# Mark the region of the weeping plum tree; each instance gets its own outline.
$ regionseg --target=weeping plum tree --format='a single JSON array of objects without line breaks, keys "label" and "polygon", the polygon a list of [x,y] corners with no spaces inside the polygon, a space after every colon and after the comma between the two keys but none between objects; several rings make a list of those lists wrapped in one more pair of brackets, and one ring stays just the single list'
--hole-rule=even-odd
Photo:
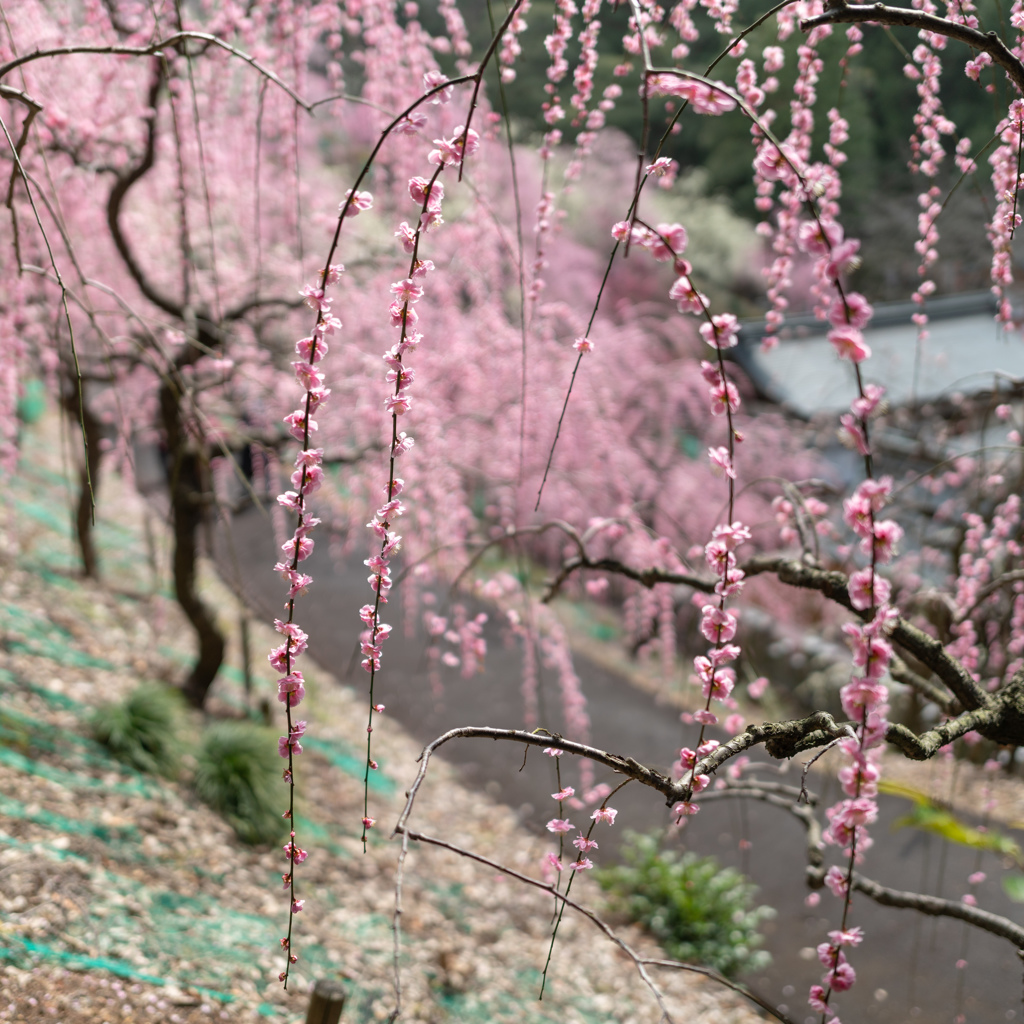
[{"label": "weeping plum tree", "polygon": [[[920,408],[890,412],[870,358],[871,297],[857,291],[859,241],[842,228],[843,169],[851,140],[841,99],[865,49],[897,39],[919,102],[906,121],[910,167],[920,183],[915,322],[925,345],[950,165],[989,193],[992,278],[1000,324],[1013,331],[1013,250],[1024,121],[1024,9],[1017,0],[1002,36],[971,3],[743,5],[727,0],[658,5],[647,0],[492,4],[467,24],[455,0],[425,4],[351,0],[344,3],[88,4],[58,13],[30,2],[4,14],[0,75],[12,244],[0,251],[9,285],[1,308],[5,455],[15,457],[12,410],[21,376],[67,349],[80,398],[70,403],[88,440],[80,351],[110,367],[123,446],[133,432],[156,432],[166,451],[178,597],[200,636],[200,661],[186,688],[199,703],[220,659],[219,636],[194,589],[195,538],[214,501],[211,464],[230,433],[269,438],[280,421],[299,444],[291,486],[277,500],[295,525],[278,564],[288,602],[271,657],[287,722],[280,742],[292,816],[305,723],[292,714],[303,699],[301,601],[314,580],[302,569],[324,518],[354,547],[369,514],[368,599],[359,612],[368,689],[366,779],[376,768],[371,736],[388,688],[385,611],[400,551],[406,602],[423,612],[432,664],[483,668],[482,621],[457,604],[441,616],[432,589],[458,579],[498,607],[523,646],[525,731],[503,724],[455,729],[429,744],[397,827],[400,873],[410,841],[459,848],[411,827],[412,807],[437,747],[479,735],[579,757],[581,787],[564,786],[549,831],[561,837],[543,882],[505,870],[610,929],[569,896],[573,880],[592,866],[593,829],[616,821],[608,787],[592,785],[594,764],[658,791],[671,808],[666,820],[698,829],[700,801],[742,795],[793,813],[807,831],[807,883],[836,897],[808,1004],[824,1023],[856,980],[857,900],[959,919],[1024,948],[1024,928],[975,904],[896,890],[866,875],[884,748],[927,761],[961,737],[1013,749],[1024,742],[1024,590],[1019,381],[1003,381],[991,403],[998,444],[899,481],[887,473],[877,439],[891,422],[912,423]],[[775,345],[791,304],[812,306],[850,378],[850,406],[835,425],[860,462],[860,481],[839,500],[791,421],[758,407],[736,362],[739,306],[704,283],[714,273],[682,222],[663,216],[682,170],[672,155],[675,133],[728,117],[745,124],[763,254],[765,350]],[[603,751],[590,746],[580,680],[550,598],[566,589],[620,606],[632,635],[674,673],[677,648],[704,647],[684,672],[701,695],[687,717],[695,733],[668,774],[646,765],[670,760],[666,751]],[[783,592],[813,595],[804,626],[844,638],[853,652],[837,709],[758,725],[729,714],[724,741],[710,735],[744,671],[744,604],[780,607]],[[822,814],[805,790],[744,775],[749,751],[762,746],[771,759],[835,749],[842,798]],[[993,137],[972,140],[942,106],[943,68],[978,81],[1000,107]],[[531,89],[517,70],[532,39],[543,39],[544,85],[535,138],[508,116],[511,101]],[[303,837],[292,832],[283,877],[290,904],[281,981],[297,960]],[[555,669],[565,704],[565,734],[548,732],[536,696],[539,663]],[[600,258],[561,230],[562,214],[575,201],[608,234]],[[611,112],[633,125],[638,154],[607,169],[613,142],[601,131]],[[917,731],[890,719],[890,692],[905,687],[929,710]],[[354,451],[343,489],[329,485],[324,461]],[[921,503],[954,541],[943,546],[918,528]],[[520,565],[518,574],[480,570],[493,550]],[[691,636],[677,636],[681,594],[696,609]],[[551,568],[544,594],[530,591],[528,562]],[[601,166],[621,188],[588,191],[588,176]],[[821,92],[827,59],[840,68],[840,90]],[[561,851],[589,802],[592,826]],[[309,309],[301,327],[288,311],[299,290]],[[644,960],[622,945],[660,1001]],[[377,824],[367,796],[362,837]]]},{"label": "weeping plum tree", "polygon": [[[19,358],[34,355],[36,371],[48,375],[68,417],[81,430],[82,454],[76,524],[84,574],[97,575],[99,563],[92,535],[92,504],[98,490],[104,430],[116,433],[115,454],[122,469],[132,471],[134,447],[156,447],[164,473],[167,514],[172,533],[172,574],[175,596],[194,630],[198,656],[182,688],[190,702],[200,707],[221,665],[225,643],[214,612],[198,594],[196,572],[202,530],[215,519],[214,468],[245,444],[279,444],[284,429],[273,425],[275,373],[271,361],[272,344],[263,340],[300,301],[278,288],[276,254],[260,252],[277,244],[283,207],[258,178],[253,202],[266,231],[258,239],[240,230],[254,207],[231,214],[230,182],[225,176],[240,140],[232,130],[261,116],[277,135],[277,109],[259,90],[237,91],[224,65],[204,52],[214,43],[183,31],[179,14],[168,15],[169,46],[138,45],[145,24],[129,9],[67,11],[81,24],[64,24],[42,5],[24,5],[10,15],[4,54],[19,89],[5,84],[4,100],[25,116],[12,118],[8,200],[13,244],[5,253],[10,281],[18,285],[5,309],[5,356],[13,372]],[[36,65],[19,63],[22,47],[59,39],[73,30],[78,45],[104,52],[125,51],[135,58],[119,65],[117,59],[76,57],[47,67],[34,99]],[[279,146],[265,156],[262,174],[278,170]],[[213,133],[218,144],[204,151],[203,132]]]}]

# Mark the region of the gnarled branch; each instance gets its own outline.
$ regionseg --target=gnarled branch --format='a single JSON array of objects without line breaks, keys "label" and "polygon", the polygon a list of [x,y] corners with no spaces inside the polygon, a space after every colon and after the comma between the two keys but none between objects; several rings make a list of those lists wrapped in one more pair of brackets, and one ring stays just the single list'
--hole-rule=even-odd
[{"label": "gnarled branch", "polygon": [[801,21],[801,29],[806,32],[821,25],[872,23],[893,26],[904,26],[933,33],[962,42],[974,49],[987,53],[995,63],[1002,67],[1021,93],[1024,94],[1024,66],[995,31],[985,32],[921,11],[888,6],[882,3],[868,4],[849,4],[841,0],[830,0],[822,14]]},{"label": "gnarled branch", "polygon": [[107,208],[107,223],[116,247],[130,274],[144,296],[161,310],[178,319],[184,318],[183,306],[155,288],[141,269],[122,229],[120,219],[123,205],[129,190],[151,170],[155,162],[157,107],[159,96],[165,80],[164,62],[159,58],[155,60],[147,98],[148,109],[145,147],[140,161],[126,171],[118,174],[115,184],[108,197]]},{"label": "gnarled branch", "polygon": [[942,747],[961,737],[967,732],[995,724],[997,712],[991,709],[978,709],[964,714],[918,736],[905,726],[897,723],[890,723],[886,731],[886,740],[901,751],[906,757],[916,760],[928,760]]},{"label": "gnarled branch", "polygon": [[[936,674],[967,710],[984,707],[988,696],[959,661],[948,653],[941,642],[901,617],[896,620],[891,634],[893,641]],[[855,609],[849,595],[847,576],[840,571],[828,570],[780,555],[758,555],[739,565],[747,577],[768,573],[774,574],[782,582],[791,586],[818,591],[867,622],[872,616],[871,609]],[[549,584],[543,600],[550,600],[571,572],[581,569],[595,569],[616,573],[636,581],[649,588],[659,583],[684,584],[704,593],[713,593],[716,581],[656,568],[637,569],[615,559],[591,559],[582,554],[567,561],[557,577]],[[942,697],[941,708],[949,699]]]},{"label": "gnarled branch", "polygon": [[[965,708],[972,710],[985,706],[987,695],[960,662],[946,651],[942,643],[901,617],[896,620],[891,635],[893,641],[933,671],[949,688]],[[774,572],[782,583],[801,588],[817,590],[866,621],[872,617],[871,609],[855,609],[849,597],[847,577],[843,573],[808,566],[791,559],[768,556],[760,556],[741,566],[748,575],[758,572]]]},{"label": "gnarled branch", "polygon": [[[931,916],[942,916],[960,919],[973,926],[1010,941],[1024,957],[1024,927],[1004,917],[961,902],[928,895],[892,889],[854,872],[852,879],[853,888],[884,906],[912,909]],[[821,826],[809,805],[790,802],[775,794],[764,790],[754,781],[702,793],[701,800],[741,797],[756,799],[783,808],[795,816],[807,828],[808,881],[813,888],[819,888],[824,884],[823,859],[821,847]]]},{"label": "gnarled branch", "polygon": [[930,916],[944,916],[958,919],[1011,942],[1024,954],[1024,928],[1004,917],[961,902],[927,895],[891,889],[854,872],[852,883],[854,890],[862,892],[883,906],[911,909]]},{"label": "gnarled branch", "polygon": [[896,681],[913,689],[935,704],[945,713],[952,716],[959,713],[962,709],[956,699],[947,694],[928,679],[915,672],[899,657],[894,656],[890,663],[889,670],[891,677]]},{"label": "gnarled branch", "polygon": [[694,774],[711,774],[733,756],[760,743],[764,743],[767,753],[771,756],[781,760],[790,758],[803,751],[819,746],[846,735],[854,735],[849,725],[838,725],[829,713],[818,711],[804,719],[780,723],[766,722],[761,725],[748,725],[745,731],[734,737],[697,762]]}]

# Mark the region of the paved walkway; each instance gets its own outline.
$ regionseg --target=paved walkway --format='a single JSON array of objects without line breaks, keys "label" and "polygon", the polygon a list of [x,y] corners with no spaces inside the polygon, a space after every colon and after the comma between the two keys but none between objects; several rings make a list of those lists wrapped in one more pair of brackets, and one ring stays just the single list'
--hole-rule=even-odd
[{"label": "paved walkway", "polygon": [[[928,327],[931,336],[919,347],[916,327],[909,323],[893,323],[898,317],[879,316],[880,325],[864,332],[873,357],[863,364],[865,381],[885,385],[889,402],[896,404],[932,399],[959,391],[966,393],[992,388],[996,371],[1017,379],[1024,378],[1024,340],[1018,332],[1008,332],[998,327],[990,313],[978,312],[967,315],[937,317]],[[746,356],[767,391],[773,392],[785,405],[805,416],[846,411],[856,391],[852,364],[838,359],[821,323],[799,323],[791,330],[794,336],[764,355],[752,343]]]},{"label": "paved walkway", "polygon": [[[883,909],[862,898],[855,901],[852,922],[863,926],[869,939],[853,956],[860,982],[837,1003],[844,1021],[893,1024],[953,1022],[959,958],[967,959],[964,1012],[969,1023],[1021,1019],[1021,964],[1007,942],[972,930],[966,955],[961,922],[927,920],[909,911]],[[816,1022],[803,1000],[822,972],[812,950],[837,923],[838,903],[825,891],[816,910],[805,908],[803,833],[796,821],[782,811],[747,801],[708,802],[684,834],[687,846],[747,871],[761,888],[760,899],[780,910],[767,929],[773,967],[748,981],[767,998],[788,1006],[795,1022]],[[450,728],[463,725],[522,726],[518,651],[508,649],[494,621],[485,628],[489,649],[486,672],[467,681],[449,671],[441,699],[433,698],[422,656],[423,638],[403,639],[400,587],[396,587],[388,611],[396,630],[388,645],[377,696],[391,716],[424,744]],[[693,743],[674,710],[580,655],[576,661],[592,722],[592,743],[665,769],[683,742]],[[967,890],[966,876],[976,869],[976,853],[909,830],[891,831],[891,824],[909,809],[906,801],[884,798],[864,874],[895,888],[935,892],[940,874],[945,880],[940,894],[955,897]],[[443,754],[461,768],[466,781],[506,803],[524,821],[540,830],[554,811],[548,795],[555,791],[551,759],[531,755],[524,766],[520,748],[483,739],[449,744]],[[350,664],[360,624],[355,611],[369,596],[362,565],[338,572],[320,546],[308,564],[316,582],[298,617],[310,635],[310,654],[341,679]],[[275,560],[268,520],[255,510],[236,518],[235,536],[244,590],[254,610],[265,616],[279,614],[282,584],[270,569]],[[613,857],[624,829],[647,830],[666,825],[669,816],[660,796],[632,785],[617,800],[620,827],[602,832],[600,856]],[[990,878],[979,890],[979,905],[1020,920],[1020,907],[1009,903],[999,889],[997,864],[987,855]],[[549,676],[544,685],[548,710],[559,707],[555,683]],[[557,731],[564,728],[557,713],[548,724]],[[749,835],[753,846],[741,852],[739,841]],[[822,798],[830,802],[838,798],[835,787]],[[364,686],[362,671],[351,683]]]}]

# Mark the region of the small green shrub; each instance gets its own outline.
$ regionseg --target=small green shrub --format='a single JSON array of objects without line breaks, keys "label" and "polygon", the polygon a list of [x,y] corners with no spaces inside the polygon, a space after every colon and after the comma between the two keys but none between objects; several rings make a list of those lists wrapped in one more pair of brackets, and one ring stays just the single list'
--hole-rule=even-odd
[{"label": "small green shrub", "polygon": [[727,977],[759,969],[770,962],[770,954],[757,948],[763,940],[757,929],[763,920],[775,915],[773,907],[752,907],[756,888],[742,873],[730,868],[721,869],[714,858],[662,850],[656,835],[626,834],[625,864],[595,871],[597,881],[610,896],[611,909],[627,914],[655,935],[670,956],[681,961],[712,967]]},{"label": "small green shrub", "polygon": [[247,722],[226,722],[211,726],[203,734],[196,756],[195,787],[198,797],[227,819],[241,841],[251,844],[272,843],[283,837],[286,830],[281,814],[286,792],[282,785],[275,754],[276,742],[270,731]]},{"label": "small green shrub", "polygon": [[180,733],[182,702],[177,692],[156,684],[142,684],[122,701],[101,706],[94,713],[90,723],[93,737],[117,758],[141,771],[171,776],[177,773],[182,752]]}]

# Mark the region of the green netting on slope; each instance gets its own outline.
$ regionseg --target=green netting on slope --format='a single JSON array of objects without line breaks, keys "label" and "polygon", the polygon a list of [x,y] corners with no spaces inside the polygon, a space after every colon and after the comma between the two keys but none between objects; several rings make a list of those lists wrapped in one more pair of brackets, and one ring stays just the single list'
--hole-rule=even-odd
[{"label": "green netting on slope", "polygon": [[43,502],[21,499],[15,499],[13,505],[18,515],[29,518],[64,538],[70,539],[71,535],[70,515],[68,509],[59,502]]},{"label": "green netting on slope", "polygon": [[81,716],[89,710],[86,705],[64,694],[46,687],[39,686],[27,680],[22,679],[8,670],[0,667],[0,690],[12,691],[17,690],[25,690],[42,699],[47,703],[64,710],[72,711]]},{"label": "green netting on slope", "polygon": [[[339,740],[327,740],[307,736],[303,738],[303,747],[323,755],[333,766],[362,781],[366,764],[365,753],[356,754],[350,746]],[[376,772],[370,771],[368,778],[368,786],[371,791],[383,795],[391,795],[397,788],[396,780],[385,774],[382,766]]]},{"label": "green netting on slope", "polygon": [[[74,581],[68,577],[81,571],[81,563],[73,533],[73,503],[77,498],[65,475],[44,469],[31,455],[34,439],[30,432],[25,439],[25,454],[19,464],[18,475],[21,493],[39,496],[30,498],[12,496],[8,499],[18,516],[41,526],[51,535],[41,545],[29,540],[19,558],[18,565],[63,588],[74,586]],[[101,567],[112,577],[131,578],[148,559],[144,542],[135,529],[121,521],[97,517],[93,531],[94,542],[100,557]]]},{"label": "green netting on slope", "polygon": [[[189,895],[144,884],[129,876],[95,867],[90,872],[101,896],[89,901],[88,914],[71,923],[61,938],[42,943],[5,930],[0,933],[0,960],[22,965],[34,959],[79,969],[108,971],[119,976],[159,984],[173,982],[180,987],[189,987],[226,1003],[236,998],[232,991],[243,976],[262,986],[274,967],[273,958],[281,925],[278,915],[268,916],[235,910],[204,894]],[[26,843],[0,832],[0,846],[19,848],[58,861],[71,859],[88,866],[88,860],[79,854],[38,842]],[[389,919],[381,915],[369,915],[352,923],[364,940],[385,947],[388,941]],[[318,977],[334,975],[335,967],[324,948],[305,942],[302,950],[304,970]],[[259,1010],[271,1017],[284,1011],[266,1003]],[[353,995],[360,1000],[366,993],[357,988]]]},{"label": "green netting on slope", "polygon": [[[136,796],[150,796],[154,792],[153,788],[137,781],[127,783],[109,782],[79,773],[60,769],[46,763],[37,761],[5,746],[0,745],[0,763],[21,772],[45,779],[70,789],[112,792]],[[4,741],[3,730],[0,730],[0,742]]]},{"label": "green netting on slope", "polygon": [[[362,781],[366,765],[365,752],[357,751],[349,744],[340,739],[306,735],[302,739],[303,748],[321,755],[331,764],[348,775]],[[378,771],[371,771],[368,778],[368,786],[371,792],[387,797],[395,792],[398,784],[385,770],[385,762],[379,761]],[[217,696],[228,705],[251,714],[249,704],[221,688]],[[231,666],[223,666],[220,674],[239,684],[243,682],[242,672]],[[159,648],[161,654],[165,653],[164,648]]]},{"label": "green netting on slope", "polygon": [[[0,925],[0,960],[20,965],[37,959],[80,970],[103,971],[131,980],[193,988],[213,999],[230,1003],[239,978],[248,976],[258,986],[276,971],[280,916],[239,911],[206,894],[188,895],[140,882],[140,867],[153,860],[142,848],[143,835],[134,826],[111,826],[84,816],[63,815],[0,796],[0,817],[30,823],[48,838],[28,841],[0,832],[0,848],[19,848],[60,863],[71,859],[89,870],[98,895],[62,937],[36,941]],[[126,795],[157,796],[164,787],[112,758],[102,747],[80,734],[39,721],[15,708],[0,708],[0,764],[82,795],[101,788]],[[34,495],[28,500],[8,495],[19,518],[37,525],[18,564],[65,595],[73,608],[75,595],[86,594],[76,577],[80,562],[73,542],[69,490],[63,477],[24,460],[21,493]],[[540,974],[528,971],[519,978],[518,994],[446,991],[439,981],[433,984],[438,1020],[488,1024],[497,1016],[530,1024],[564,1020],[564,1002],[534,1003]],[[45,616],[0,602],[0,631],[10,648],[72,667],[110,669],[110,662],[79,649],[72,634]],[[141,538],[122,524],[99,520],[94,534],[104,571],[109,579],[133,579],[148,559]],[[365,914],[346,919],[345,928],[373,960],[389,961],[391,952],[390,914]],[[310,737],[303,744],[342,772],[362,780],[366,755],[341,741]],[[0,668],[0,692],[24,691],[85,721],[92,709],[54,690],[18,678]],[[348,984],[347,1020],[372,1020],[375,1010],[392,999],[390,988]],[[340,858],[352,856],[335,840],[347,830],[298,817],[297,824],[314,845]],[[303,943],[301,966],[306,977],[336,976],[337,966],[322,947]],[[103,842],[106,867],[100,868],[67,846],[76,835]],[[443,901],[446,911],[463,931],[465,910],[454,886]],[[380,770],[370,774],[371,790],[389,796],[398,784]],[[184,665],[191,661],[186,653],[161,646],[160,654]],[[584,1020],[607,1020],[609,1015],[593,1014],[577,1000],[571,1001]],[[222,673],[237,688],[242,682],[241,673],[228,665]],[[271,1019],[285,1012],[265,1003],[259,1011]],[[221,881],[213,873],[196,866],[193,877]],[[122,779],[109,785],[87,773],[91,771]],[[317,897],[328,911],[335,902],[328,893]],[[232,692],[221,690],[220,697],[243,707]],[[268,880],[268,891],[279,889],[279,875]]]},{"label": "green netting on slope", "polygon": [[46,658],[64,665],[83,668],[99,668],[114,670],[115,666],[108,660],[83,652],[73,645],[73,638],[70,633],[44,616],[30,612],[16,604],[0,603],[0,633],[4,633],[7,649]]},{"label": "green netting on slope", "polygon": [[[150,797],[162,791],[161,783],[113,757],[105,747],[84,735],[56,726],[9,706],[0,706],[0,762],[21,771],[47,778],[69,788],[96,789]],[[28,692],[49,704],[74,713],[84,723],[93,710],[64,694],[18,680],[13,674],[0,669],[0,693]],[[129,777],[127,782],[113,782],[77,772],[72,768],[98,771],[109,777],[110,772]],[[31,755],[59,757],[65,768],[58,768]]]},{"label": "green netting on slope", "polygon": [[0,793],[0,817],[27,821],[47,829],[70,835],[90,836],[105,842],[111,855],[126,859],[143,860],[142,855],[126,847],[125,840],[139,840],[138,831],[132,826],[111,826],[86,819],[72,818],[34,805],[29,805]]}]

